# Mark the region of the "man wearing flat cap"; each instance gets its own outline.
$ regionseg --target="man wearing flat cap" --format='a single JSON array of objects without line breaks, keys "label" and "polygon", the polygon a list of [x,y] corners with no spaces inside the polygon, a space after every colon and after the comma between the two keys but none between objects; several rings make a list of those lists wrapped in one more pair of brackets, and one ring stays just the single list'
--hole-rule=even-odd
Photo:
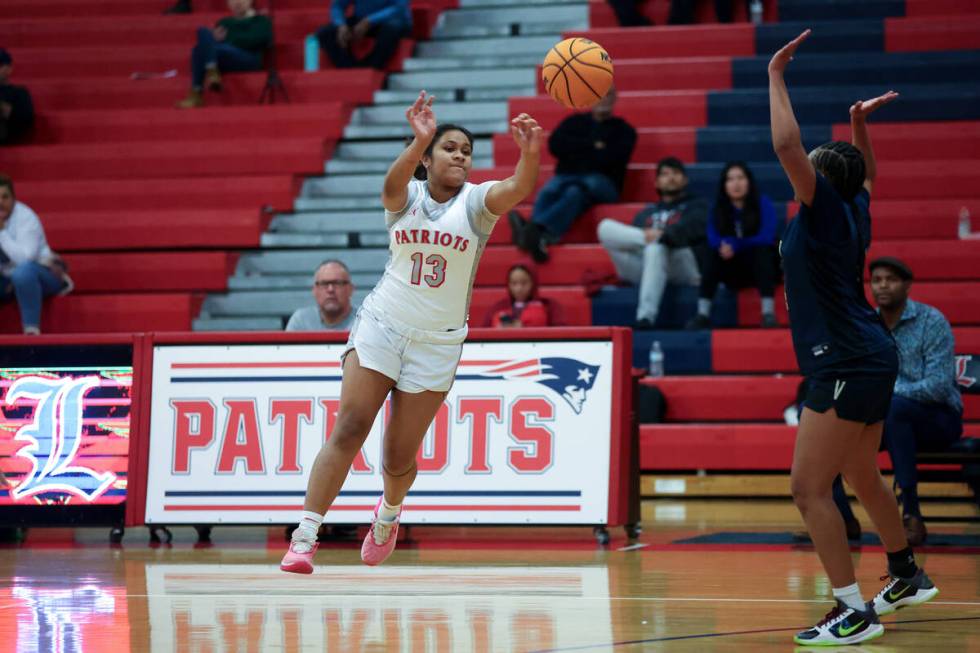
[{"label": "man wearing flat cap", "polygon": [[922,544],[927,534],[920,512],[917,491],[916,451],[944,451],[961,437],[963,404],[956,383],[953,333],[949,323],[940,311],[933,307],[907,298],[913,279],[912,270],[901,260],[891,257],[874,259],[869,265],[872,294],[883,321],[896,339],[899,356],[899,370],[889,411],[884,424],[883,443],[891,458],[896,480],[901,490],[905,527],[911,546]]},{"label": "man wearing flat cap", "polygon": [[34,121],[33,103],[30,94],[26,88],[8,83],[13,70],[13,60],[7,51],[0,47],[0,144],[15,143],[22,140],[29,134]]}]

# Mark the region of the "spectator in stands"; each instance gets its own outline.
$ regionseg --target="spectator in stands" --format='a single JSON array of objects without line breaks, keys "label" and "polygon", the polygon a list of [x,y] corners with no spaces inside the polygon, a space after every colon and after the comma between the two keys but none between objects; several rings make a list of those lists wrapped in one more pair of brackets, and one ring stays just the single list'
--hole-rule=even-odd
[{"label": "spectator in stands", "polygon": [[34,113],[31,95],[26,88],[9,83],[13,68],[13,62],[9,53],[5,49],[0,49],[0,144],[15,143],[22,140],[29,134],[34,122]]},{"label": "spectator in stands", "polygon": [[537,280],[534,267],[530,262],[519,262],[510,267],[507,277],[507,289],[509,297],[502,299],[491,307],[482,326],[487,327],[539,327],[560,326],[564,324],[563,311],[559,304],[547,298],[543,298],[538,295]]},{"label": "spectator in stands", "polygon": [[[694,24],[695,20],[695,0],[671,0],[670,11],[667,24],[674,25]],[[731,23],[733,18],[733,5],[735,0],[714,0],[716,16],[719,23]],[[746,0],[745,4],[748,12],[751,0]]]},{"label": "spectator in stands", "polygon": [[624,27],[641,26],[649,26],[653,24],[647,16],[640,12],[638,5],[642,4],[646,0],[606,0],[614,12],[620,25]]},{"label": "spectator in stands", "polygon": [[349,330],[356,314],[352,307],[351,300],[354,289],[349,270],[344,263],[336,259],[327,259],[320,264],[314,274],[312,293],[315,301],[315,305],[303,307],[295,311],[287,323],[286,331],[302,331]]},{"label": "spectator in stands", "polygon": [[704,257],[697,313],[687,324],[688,329],[709,329],[711,304],[720,281],[731,289],[754,285],[759,291],[762,307],[762,327],[778,327],[774,312],[774,291],[778,275],[776,241],[778,221],[774,206],[768,197],[760,193],[750,169],[744,162],[729,162],[722,171],[714,205],[708,217],[707,226],[708,247]]},{"label": "spectator in stands", "polygon": [[921,451],[944,451],[961,437],[963,404],[956,382],[954,339],[950,325],[941,312],[934,307],[908,299],[913,276],[911,269],[902,260],[884,256],[869,263],[872,293],[882,319],[898,344],[899,370],[889,411],[885,420],[882,441],[891,458],[897,484],[901,492],[903,519],[910,544],[914,546],[926,540],[927,532],[920,512],[917,489],[916,452]]},{"label": "spectator in stands", "polygon": [[13,181],[8,176],[0,175],[0,302],[16,297],[20,311],[23,334],[40,334],[41,305],[44,297],[71,292],[73,285],[63,261],[48,246],[42,224],[36,214],[26,205],[16,200]]},{"label": "spectator in stands", "polygon": [[656,320],[667,281],[690,286],[698,286],[700,282],[699,259],[706,237],[706,222],[708,210],[706,202],[688,192],[688,177],[683,163],[675,157],[667,157],[658,162],[656,186],[662,201],[644,207],[635,215],[632,226],[607,218],[598,224],[598,239],[607,250],[621,279],[640,286],[635,328],[652,329]]},{"label": "spectator in stands", "polygon": [[200,27],[197,32],[197,42],[191,53],[191,66],[192,84],[188,96],[177,103],[177,107],[185,109],[203,106],[203,91],[205,87],[214,91],[220,91],[222,87],[221,73],[253,71],[262,69],[264,52],[269,48],[273,41],[272,24],[268,17],[258,14],[253,7],[253,0],[227,0],[231,15],[219,20],[214,28]]},{"label": "spectator in stands", "polygon": [[510,212],[509,219],[515,243],[540,263],[548,260],[547,246],[558,242],[582,213],[593,204],[615,202],[622,191],[628,163],[636,142],[636,131],[626,120],[612,115],[616,99],[616,90],[612,87],[605,97],[595,105],[590,113],[578,113],[564,119],[550,136],[548,146],[556,161],[555,175],[539,190],[530,222],[526,224],[516,212]]},{"label": "spectator in stands", "polygon": [[[400,40],[411,32],[412,20],[408,0],[333,0],[331,8],[331,22],[317,31],[317,38],[322,48],[337,68],[366,67],[383,70],[396,51]],[[373,49],[361,59],[356,58],[351,47],[367,37],[372,37],[375,41]],[[353,12],[348,17],[348,9],[353,4]]]}]

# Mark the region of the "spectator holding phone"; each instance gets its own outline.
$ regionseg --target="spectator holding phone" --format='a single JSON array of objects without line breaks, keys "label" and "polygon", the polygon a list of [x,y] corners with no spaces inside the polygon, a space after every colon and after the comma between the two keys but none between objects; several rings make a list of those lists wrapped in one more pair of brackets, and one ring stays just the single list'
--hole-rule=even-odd
[{"label": "spectator holding phone", "polygon": [[537,282],[534,267],[531,263],[519,262],[509,268],[507,279],[508,297],[501,300],[492,306],[487,315],[482,326],[489,327],[543,327],[564,325],[563,311],[559,303],[538,296]]}]

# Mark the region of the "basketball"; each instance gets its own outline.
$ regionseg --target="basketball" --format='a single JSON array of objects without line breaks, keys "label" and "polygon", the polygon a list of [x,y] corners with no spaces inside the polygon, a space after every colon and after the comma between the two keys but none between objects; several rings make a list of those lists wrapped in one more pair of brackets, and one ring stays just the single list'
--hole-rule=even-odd
[{"label": "basketball", "polygon": [[552,47],[544,59],[542,70],[542,79],[546,90],[550,96],[565,107],[577,109],[590,108],[606,95],[613,82],[613,64],[607,51],[599,44],[586,38],[577,37],[564,40]]}]

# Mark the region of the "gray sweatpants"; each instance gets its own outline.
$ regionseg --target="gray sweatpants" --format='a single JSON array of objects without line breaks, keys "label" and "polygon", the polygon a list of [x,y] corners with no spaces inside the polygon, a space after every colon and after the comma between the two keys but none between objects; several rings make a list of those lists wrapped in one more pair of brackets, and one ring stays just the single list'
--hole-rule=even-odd
[{"label": "gray sweatpants", "polygon": [[608,251],[620,278],[639,286],[639,300],[636,317],[640,319],[656,320],[664,290],[667,282],[697,287],[700,283],[700,274],[695,254],[691,248],[670,248],[658,242],[646,243],[643,229],[605,218],[598,226],[598,237],[600,242]]}]

